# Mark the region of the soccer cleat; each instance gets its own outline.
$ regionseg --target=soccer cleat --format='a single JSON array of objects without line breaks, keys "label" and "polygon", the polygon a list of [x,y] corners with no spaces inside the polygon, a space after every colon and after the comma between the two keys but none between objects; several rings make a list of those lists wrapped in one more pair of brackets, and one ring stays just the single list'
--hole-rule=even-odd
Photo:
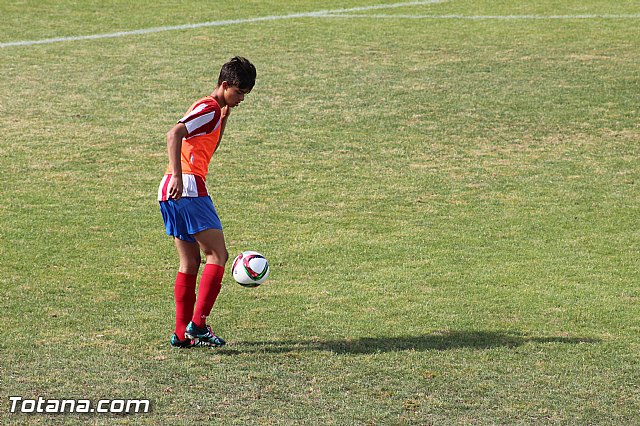
[{"label": "soccer cleat", "polygon": [[194,322],[190,322],[186,327],[185,336],[188,339],[194,339],[194,346],[205,346],[220,347],[225,345],[226,343],[223,339],[215,335],[212,331],[210,326],[206,326],[202,328],[197,327]]},{"label": "soccer cleat", "polygon": [[174,333],[171,338],[170,343],[172,347],[177,348],[190,348],[196,346],[198,346],[196,340],[190,339],[180,340],[177,335],[177,334]]}]

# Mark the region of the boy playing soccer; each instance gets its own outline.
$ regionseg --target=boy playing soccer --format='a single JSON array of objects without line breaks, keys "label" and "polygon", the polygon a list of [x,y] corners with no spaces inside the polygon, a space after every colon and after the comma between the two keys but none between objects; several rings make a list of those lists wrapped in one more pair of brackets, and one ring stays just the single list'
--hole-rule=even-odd
[{"label": "boy playing soccer", "polygon": [[[186,114],[167,134],[167,144],[169,165],[159,187],[158,198],[167,234],[173,236],[180,262],[174,288],[176,311],[175,330],[170,342],[172,347],[213,346],[223,346],[226,341],[215,335],[206,322],[221,288],[221,283],[228,256],[221,224],[205,184],[211,157],[219,146],[232,108],[240,104],[255,84],[256,70],[252,63],[243,57],[235,57],[222,66],[216,87],[210,95],[195,102],[189,109]],[[206,262],[201,277],[196,298],[196,282],[201,260],[201,250],[204,254]]]}]

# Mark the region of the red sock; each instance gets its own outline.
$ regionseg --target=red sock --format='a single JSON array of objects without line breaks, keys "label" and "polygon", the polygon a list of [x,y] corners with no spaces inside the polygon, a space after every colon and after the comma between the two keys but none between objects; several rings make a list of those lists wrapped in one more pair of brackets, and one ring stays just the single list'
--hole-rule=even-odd
[{"label": "red sock", "polygon": [[204,327],[206,324],[206,317],[210,315],[211,310],[221,289],[221,284],[224,272],[224,267],[214,264],[206,264],[201,277],[198,292],[198,296],[195,309],[192,320],[198,327]]},{"label": "red sock", "polygon": [[197,275],[191,275],[179,272],[178,272],[175,283],[174,290],[174,295],[176,307],[176,311],[175,332],[179,339],[184,340],[185,328],[191,320],[194,310],[194,305],[196,298],[195,290],[197,279]]}]

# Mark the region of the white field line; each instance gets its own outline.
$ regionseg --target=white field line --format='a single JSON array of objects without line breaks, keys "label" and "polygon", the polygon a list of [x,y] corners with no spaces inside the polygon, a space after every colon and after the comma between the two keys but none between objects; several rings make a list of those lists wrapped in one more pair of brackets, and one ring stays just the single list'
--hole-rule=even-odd
[{"label": "white field line", "polygon": [[27,46],[71,41],[90,40],[108,38],[113,38],[162,32],[180,30],[184,30],[207,27],[213,27],[269,21],[312,17],[322,17],[336,14],[386,9],[433,4],[446,2],[451,0],[420,0],[397,3],[373,5],[357,7],[328,10],[323,10],[282,15],[274,15],[241,19],[225,20],[181,25],[158,27],[93,35],[60,37],[36,40],[17,41],[0,43],[0,48],[16,46]]},{"label": "white field line", "polygon": [[461,15],[457,14],[443,15],[417,15],[395,14],[327,14],[318,17],[329,18],[364,18],[387,19],[441,19],[464,20],[569,20],[592,19],[640,19],[640,14],[592,14],[570,15]]}]

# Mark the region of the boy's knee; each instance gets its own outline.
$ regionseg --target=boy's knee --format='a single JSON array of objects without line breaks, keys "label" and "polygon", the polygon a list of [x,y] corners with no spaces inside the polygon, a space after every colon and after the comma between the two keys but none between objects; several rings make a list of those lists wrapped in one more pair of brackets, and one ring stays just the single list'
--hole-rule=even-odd
[{"label": "boy's knee", "polygon": [[222,264],[223,265],[227,263],[229,255],[228,250],[227,252],[226,248],[218,255],[220,256],[219,259]]},{"label": "boy's knee", "polygon": [[207,251],[205,253],[208,262],[211,262],[222,265],[225,265],[228,260],[229,254],[225,247],[224,249],[213,250]]}]

